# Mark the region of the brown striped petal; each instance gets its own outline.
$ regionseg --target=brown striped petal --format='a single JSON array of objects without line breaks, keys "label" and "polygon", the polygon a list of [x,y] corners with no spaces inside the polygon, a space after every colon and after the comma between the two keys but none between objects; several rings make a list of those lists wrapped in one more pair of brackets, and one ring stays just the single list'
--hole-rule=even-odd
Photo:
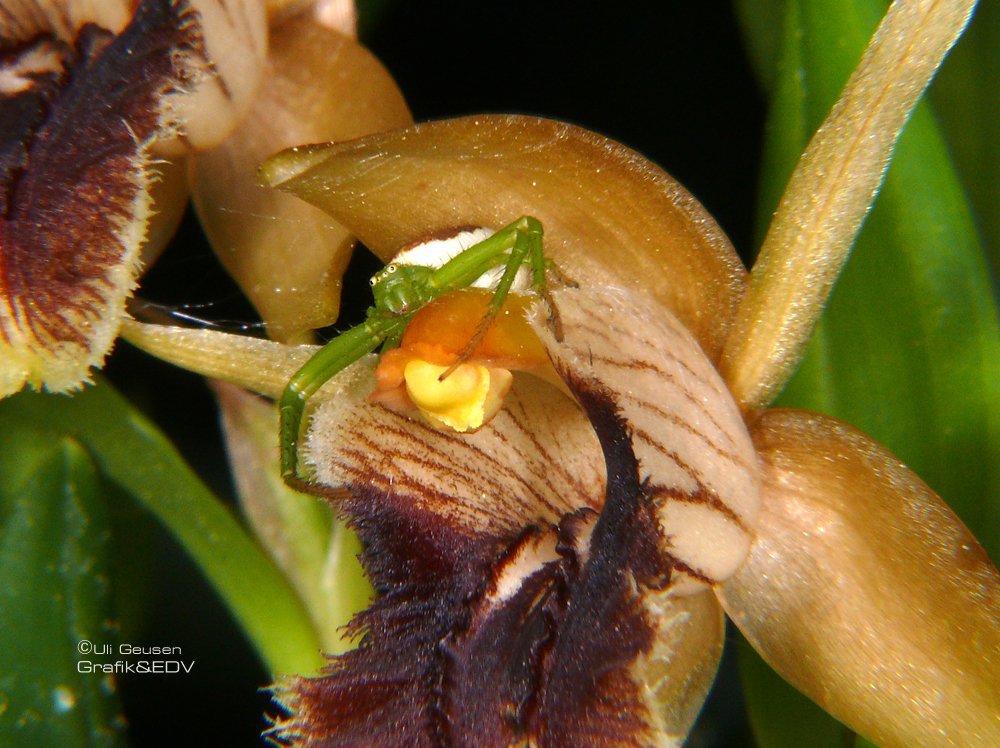
[{"label": "brown striped petal", "polygon": [[564,515],[581,508],[599,506],[605,488],[596,437],[578,407],[548,384],[526,377],[517,382],[497,418],[470,436],[443,432],[367,401],[375,385],[372,361],[366,367],[358,365],[336,379],[336,389],[326,391],[309,427],[305,456],[319,483],[333,487],[360,487],[407,512],[428,513],[466,533],[515,534],[535,522],[556,523]]},{"label": "brown striped petal", "polygon": [[836,105],[808,145],[787,186],[755,264],[748,292],[743,300],[719,367],[738,402],[747,411],[767,405],[777,395],[796,367],[862,223],[880,187],[896,140],[918,99],[965,26],[976,4],[975,0],[894,1]]},{"label": "brown striped petal", "polygon": [[546,251],[569,277],[586,284],[616,283],[669,308],[692,331],[712,360],[719,354],[729,321],[742,294],[744,271],[729,242],[700,204],[668,175],[635,152],[591,132],[549,120],[515,116],[478,116],[421,125],[344,144],[297,148],[282,153],[261,167],[264,181],[324,208],[385,260],[415,237],[430,235],[445,228],[465,225],[500,227],[525,214],[536,216],[546,228]]},{"label": "brown striped petal", "polygon": [[764,658],[789,681],[846,724],[879,744],[898,746],[1000,746],[1000,576],[974,538],[942,501],[895,457],[852,428],[823,416],[797,411],[767,411],[750,429],[763,463],[762,507],[757,539],[745,566],[721,588],[725,609]]},{"label": "brown striped petal", "polygon": [[651,309],[640,298],[620,289],[594,287],[556,290],[554,297],[565,333],[564,341],[557,342],[544,323],[536,326],[558,371],[569,381],[595,381],[615,401],[619,415],[628,423],[645,490],[656,504],[665,544],[679,569],[677,589],[693,590],[726,579],[741,564],[749,549],[758,510],[758,480],[756,455],[739,411],[718,374],[693,337],[674,316],[662,309]]},{"label": "brown striped petal", "polygon": [[[355,744],[431,746],[445,744],[508,745],[679,745],[711,684],[721,648],[723,627],[718,603],[707,593],[679,597],[664,589],[674,567],[659,550],[656,517],[641,483],[625,422],[616,416],[613,401],[594,382],[574,384],[600,439],[611,480],[599,510],[578,502],[591,500],[601,477],[572,472],[573,435],[562,430],[591,434],[577,420],[580,416],[562,394],[541,383],[515,393],[503,432],[490,431],[501,417],[473,436],[444,435],[372,405],[326,411],[352,399],[350,389],[335,394],[314,419],[311,458],[317,460],[320,442],[339,464],[331,480],[348,490],[335,499],[360,532],[366,550],[365,563],[381,596],[351,625],[366,636],[363,646],[331,661],[321,678],[294,678],[276,686],[276,697],[290,714],[276,725],[273,736],[294,745]],[[334,427],[337,443],[316,436],[338,419],[349,421]],[[354,420],[366,421],[365,429],[350,430]],[[534,493],[534,506],[522,499]]]},{"label": "brown striped petal", "polygon": [[528,376],[518,382],[503,411],[471,436],[438,431],[363,400],[373,386],[370,362],[361,362],[340,377],[310,422],[306,461],[363,537],[366,565],[382,595],[352,625],[367,634],[364,646],[332,661],[321,678],[297,678],[278,685],[277,697],[290,714],[275,727],[275,736],[297,745],[363,742],[382,745],[680,745],[713,680],[722,646],[722,610],[706,589],[731,573],[744,557],[756,511],[756,463],[739,411],[693,337],[673,317],[653,316],[628,294],[615,289],[563,289],[555,293],[566,339],[557,341],[543,330],[543,342],[584,413],[560,391]]},{"label": "brown striped petal", "polygon": [[374,131],[406,125],[412,121],[399,89],[379,62],[362,47],[337,32],[319,25],[308,12],[284,20],[271,32],[270,51],[263,80],[244,123],[219,147],[193,157],[191,173],[195,202],[202,223],[220,259],[262,315],[272,338],[288,341],[335,321],[339,308],[341,281],[354,242],[348,231],[318,209],[298,199],[259,186],[256,172],[258,164],[276,151],[300,143],[352,138]]},{"label": "brown striped petal", "polygon": [[0,18],[3,43],[0,80],[0,310],[0,396],[16,391],[25,384],[60,391],[80,386],[91,366],[100,364],[115,335],[124,300],[133,285],[138,254],[150,214],[151,157],[147,147],[172,125],[165,103],[181,79],[195,74],[200,43],[197,26],[187,22],[185,3],[143,3],[132,17],[122,16],[119,4],[101,4],[100,23],[123,24],[118,34],[76,16],[88,5],[73,5],[71,13],[47,6],[20,6]]}]

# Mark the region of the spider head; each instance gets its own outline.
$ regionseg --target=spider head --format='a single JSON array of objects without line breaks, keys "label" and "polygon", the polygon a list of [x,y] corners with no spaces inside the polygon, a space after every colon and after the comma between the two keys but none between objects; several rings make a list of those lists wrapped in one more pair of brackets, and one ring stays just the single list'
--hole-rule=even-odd
[{"label": "spider head", "polygon": [[370,280],[376,308],[394,315],[401,315],[417,309],[429,300],[429,279],[434,269],[425,266],[391,263],[373,276]]}]

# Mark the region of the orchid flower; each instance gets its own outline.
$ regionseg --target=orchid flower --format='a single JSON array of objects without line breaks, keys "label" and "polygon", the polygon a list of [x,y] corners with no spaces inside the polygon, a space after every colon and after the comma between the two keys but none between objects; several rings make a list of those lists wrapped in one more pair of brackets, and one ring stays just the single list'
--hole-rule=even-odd
[{"label": "orchid flower", "polygon": [[[990,745],[1000,740],[1000,576],[970,533],[930,489],[886,450],[845,424],[811,412],[764,409],[793,369],[878,185],[896,138],[912,106],[972,11],[968,3],[893,5],[841,100],[803,155],[749,278],[719,228],[685,190],[635,152],[577,128],[536,118],[482,116],[422,125],[344,144],[291,149],[264,164],[264,180],[322,207],[384,258],[414,239],[456,225],[498,226],[521,212],[537,216],[546,228],[546,250],[577,284],[554,294],[565,329],[560,341],[539,321],[536,331],[571,397],[545,385],[520,381],[495,419],[470,437],[445,433],[371,403],[372,364],[365,360],[331,382],[309,425],[308,456],[315,478],[359,531],[379,598],[352,626],[366,635],[361,647],[333,660],[322,675],[279,682],[276,696],[288,711],[271,736],[291,744],[673,745],[683,740],[711,683],[721,653],[723,609],[778,672],[857,732],[887,745]],[[274,396],[294,367],[287,349],[211,334],[156,330],[129,323],[125,335],[142,346]]]},{"label": "orchid flower", "polygon": [[[778,671],[855,730],[885,744],[991,744],[997,742],[1000,579],[974,539],[934,493],[890,454],[854,429],[814,413],[763,410],[794,366],[872,196],[906,115],[970,13],[969,4],[896,4],[842,101],[805,156],[749,279],[720,229],[689,194],[640,155],[578,128],[530,118],[482,117],[420,126],[338,146],[294,150],[268,162],[266,179],[319,205],[384,258],[416,238],[457,225],[497,226],[524,212],[540,217],[546,229],[546,249],[578,285],[556,294],[567,332],[559,342],[540,323],[537,333],[571,396],[530,380],[520,381],[492,422],[471,437],[450,436],[370,403],[372,362],[364,361],[330,385],[311,422],[308,451],[317,479],[338,494],[337,506],[357,525],[380,596],[354,627],[368,632],[364,646],[331,663],[325,676],[280,682],[277,695],[291,713],[275,726],[274,738],[304,744],[373,743],[676,744],[688,731],[714,676],[721,648],[723,608]],[[174,361],[274,396],[311,349],[197,331],[152,328],[125,321],[128,338]],[[267,290],[256,301],[280,339],[296,340],[323,315],[301,324],[302,310],[283,318]],[[217,245],[234,234],[218,228]]]}]

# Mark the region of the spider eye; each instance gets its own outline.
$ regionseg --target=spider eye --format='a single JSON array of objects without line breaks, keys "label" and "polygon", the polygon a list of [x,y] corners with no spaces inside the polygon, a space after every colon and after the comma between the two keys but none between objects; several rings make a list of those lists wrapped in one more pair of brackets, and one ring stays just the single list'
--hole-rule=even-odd
[{"label": "spider eye", "polygon": [[397,269],[396,265],[392,264],[391,264],[387,266],[386,271],[388,273],[395,273]]},{"label": "spider eye", "polygon": [[374,277],[369,279],[369,284],[371,287],[375,287],[376,283],[376,279]]}]

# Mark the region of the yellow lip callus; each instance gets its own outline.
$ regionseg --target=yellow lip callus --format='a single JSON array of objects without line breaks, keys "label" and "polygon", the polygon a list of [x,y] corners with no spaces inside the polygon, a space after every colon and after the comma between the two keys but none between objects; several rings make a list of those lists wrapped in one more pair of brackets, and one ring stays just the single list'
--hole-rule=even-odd
[{"label": "yellow lip callus", "polygon": [[413,359],[405,365],[404,378],[408,394],[423,416],[435,427],[448,429],[462,433],[477,429],[490,419],[501,406],[503,397],[509,389],[512,381],[512,374],[504,369],[493,369],[481,365],[464,363],[460,365],[443,381],[439,378],[449,367],[435,365],[420,359]]}]

